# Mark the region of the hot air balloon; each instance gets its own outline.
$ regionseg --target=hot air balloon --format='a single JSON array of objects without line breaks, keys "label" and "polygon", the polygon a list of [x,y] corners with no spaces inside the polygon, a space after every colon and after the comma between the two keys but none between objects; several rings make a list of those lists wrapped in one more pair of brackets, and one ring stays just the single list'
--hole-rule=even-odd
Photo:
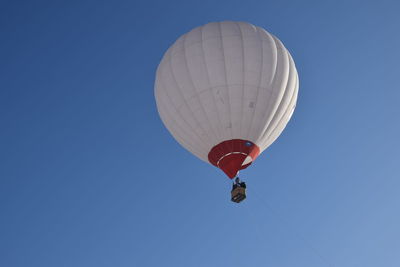
[{"label": "hot air balloon", "polygon": [[276,140],[292,116],[296,103],[298,91],[298,76],[293,59],[280,40],[262,28],[243,22],[224,21],[211,23],[198,27],[183,35],[166,51],[157,69],[155,85],[155,95],[158,112],[167,129],[182,146],[199,158],[219,168],[231,179],[235,177],[239,171],[250,166],[257,157]]}]

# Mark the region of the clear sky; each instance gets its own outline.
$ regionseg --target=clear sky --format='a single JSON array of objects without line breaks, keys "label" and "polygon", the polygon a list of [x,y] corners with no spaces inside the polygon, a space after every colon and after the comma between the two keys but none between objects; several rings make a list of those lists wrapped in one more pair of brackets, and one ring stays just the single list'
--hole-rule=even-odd
[{"label": "clear sky", "polygon": [[[146,267],[153,266],[176,267],[240,267],[244,266],[303,267],[335,266],[340,267],[400,267],[400,129],[399,120],[400,4],[396,1],[340,1],[184,0],[148,1],[1,1],[0,9],[0,267]],[[199,25],[221,20],[242,20],[263,27],[280,38],[293,56],[299,73],[300,87],[297,109],[283,134],[251,167],[240,174],[248,185],[248,199],[239,206],[229,201],[230,182],[220,170],[197,159],[175,142],[158,117],[153,92],[155,70],[164,52],[180,35]]]}]

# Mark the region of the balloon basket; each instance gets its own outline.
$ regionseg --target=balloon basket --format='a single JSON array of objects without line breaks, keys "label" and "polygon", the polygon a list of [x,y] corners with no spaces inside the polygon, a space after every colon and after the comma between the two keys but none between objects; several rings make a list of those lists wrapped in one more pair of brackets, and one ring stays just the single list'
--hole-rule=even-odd
[{"label": "balloon basket", "polygon": [[242,187],[238,187],[231,191],[231,201],[236,203],[240,203],[242,201],[246,198],[246,189]]}]

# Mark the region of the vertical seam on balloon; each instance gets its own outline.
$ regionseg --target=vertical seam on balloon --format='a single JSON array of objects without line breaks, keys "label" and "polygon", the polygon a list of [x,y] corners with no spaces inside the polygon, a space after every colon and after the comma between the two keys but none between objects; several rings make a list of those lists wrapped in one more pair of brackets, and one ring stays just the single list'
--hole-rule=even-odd
[{"label": "vertical seam on balloon", "polygon": [[[203,56],[205,66],[207,77],[209,90],[213,98],[215,106],[218,119],[221,124],[221,121],[219,115],[218,108],[216,104],[216,100],[213,92],[211,88],[211,83],[207,66],[208,66],[206,60],[205,56],[205,52],[203,42],[204,42],[203,35],[203,28],[204,26],[203,25],[200,29],[201,37],[201,45]],[[216,129],[215,130],[212,126],[214,125],[211,125],[212,128],[215,135],[216,141],[216,143],[220,141],[221,139],[221,137],[219,133],[218,128]],[[207,114],[203,105],[202,101],[199,98],[200,105],[201,105],[204,112],[209,123],[211,124],[211,122],[207,115]],[[186,58],[186,48],[184,43],[184,47],[185,51],[184,50],[185,57],[185,61],[187,65]],[[211,144],[211,149],[214,144]],[[189,70],[189,74],[190,76],[190,72]]]},{"label": "vertical seam on balloon", "polygon": [[[204,160],[204,158],[200,155],[205,154],[200,151],[199,151],[192,146],[191,143],[195,145],[196,144],[192,142],[194,141],[190,141],[190,138],[186,138],[191,135],[186,132],[177,122],[170,114],[170,113],[166,107],[162,110],[167,113],[166,120],[172,120],[179,129],[183,132],[184,132],[186,137],[182,137],[183,136],[179,134],[175,131],[171,130],[170,132],[181,137],[182,144],[183,143],[187,145],[189,149],[193,149],[193,151],[197,152],[193,154],[198,154],[198,158],[199,157]],[[173,104],[167,92],[167,90],[163,90],[169,101],[171,106],[176,110],[177,110],[175,106]],[[166,105],[162,99],[161,97],[158,101],[161,105]],[[190,124],[189,124],[181,117],[184,122],[191,128]],[[199,137],[199,144],[201,144],[201,140]],[[179,114],[180,115],[178,111],[175,112]],[[196,132],[193,131],[196,136]],[[164,125],[168,128],[166,124]],[[180,142],[177,139],[178,143]],[[162,86],[161,84],[160,82],[160,86]],[[161,117],[163,120],[162,116]]]},{"label": "vertical seam on balloon", "polygon": [[[182,97],[184,101],[184,104],[187,105],[188,108],[193,116],[193,118],[199,126],[204,133],[208,136],[209,136],[209,133],[203,129],[202,125],[199,123],[194,114],[194,113],[189,107],[188,103],[187,103],[185,98],[178,83],[176,79],[172,65],[172,58],[170,57],[169,61],[168,61],[172,76],[177,87],[179,93]],[[177,110],[178,114],[180,115],[182,119],[186,122],[183,117],[180,113],[178,109]],[[191,127],[196,135],[197,135],[195,130]],[[204,140],[199,136],[200,140]],[[189,126],[191,125],[188,122]],[[171,102],[172,104],[172,101]]]},{"label": "vertical seam on balloon", "polygon": [[289,84],[290,72],[291,72],[290,61],[288,56],[288,52],[286,50],[282,50],[285,55],[286,62],[288,62],[288,72],[285,86],[284,87],[284,92],[273,114],[271,119],[268,124],[268,125],[263,132],[261,136],[262,143],[266,142],[265,141],[265,138],[269,128],[276,119],[278,115],[278,111],[280,111],[279,107],[280,108],[285,98],[286,92],[287,94],[287,89]]},{"label": "vertical seam on balloon", "polygon": [[[176,141],[181,144],[185,148],[195,155],[202,159],[203,159],[201,152],[200,152],[196,149],[194,149],[193,145],[185,140],[188,140],[176,131],[171,128],[167,127],[168,126],[164,123],[165,126],[171,133],[175,138]],[[162,119],[171,122],[178,128],[179,128],[179,132],[183,132],[183,129],[179,125],[169,114],[170,113],[164,110],[164,112],[166,112],[171,119],[170,118],[166,118]],[[165,105],[163,104],[159,103],[162,105]]]},{"label": "vertical seam on balloon", "polygon": [[[296,77],[295,88],[291,96],[288,104],[286,108],[278,122],[274,128],[269,134],[268,136],[264,138],[265,142],[265,143],[261,144],[264,146],[271,142],[268,141],[273,134],[274,134],[277,129],[283,125],[282,130],[282,132],[289,120],[287,118],[288,112],[292,112],[290,110],[291,106],[293,109],[295,103],[296,97],[298,91],[297,86],[297,79]],[[285,125],[284,119],[287,119],[286,123]]]},{"label": "vertical seam on balloon", "polygon": [[287,56],[288,54],[286,50],[282,50],[282,52],[285,56],[286,55],[283,60],[285,62],[288,64],[288,71],[286,76],[285,74],[286,79],[286,83],[285,85],[280,87],[280,88],[284,87],[284,90],[282,96],[279,100],[280,101],[275,103],[276,106],[273,113],[271,113],[271,118],[268,123],[267,127],[265,128],[264,129],[261,136],[262,143],[266,142],[265,141],[265,136],[267,133],[269,129],[269,128],[275,120],[280,107],[281,107],[283,101],[284,101],[286,93],[287,93],[287,87],[289,83],[290,71],[290,63]]},{"label": "vertical seam on balloon", "polygon": [[[220,22],[218,22],[221,39],[222,49],[223,55],[225,78],[226,84],[225,82],[225,87],[227,91],[228,99],[228,104],[229,112],[228,110],[229,118],[229,123],[231,135],[231,139],[233,139],[232,121],[231,106],[230,95],[229,90],[229,86],[227,76],[226,58],[224,45],[224,41],[222,31],[222,23]],[[231,150],[233,150],[233,146],[232,144]]]},{"label": "vertical seam on balloon", "polygon": [[[187,70],[189,75],[189,78],[194,89],[196,96],[197,99],[204,115],[210,125],[210,128],[215,136],[216,140],[218,140],[218,138],[212,126],[213,126],[210,121],[204,107],[200,98],[200,94],[197,89],[193,81],[192,76],[187,60],[186,51],[187,53],[186,46],[186,39],[187,35],[184,36],[183,45],[183,52],[185,64]],[[206,68],[207,75],[208,77],[207,66]],[[207,146],[210,146],[210,144],[207,144]],[[206,148],[206,150],[208,149],[210,148]],[[211,146],[213,145],[212,143]],[[207,153],[209,152],[208,150]]]},{"label": "vertical seam on balloon", "polygon": [[[259,92],[261,85],[262,76],[263,72],[264,64],[264,54],[263,41],[260,35],[258,27],[255,27],[260,41],[261,47],[261,58],[262,58],[261,62],[261,66],[259,74],[259,82],[258,82],[256,98],[255,104],[253,108],[253,112],[250,124],[246,138],[248,140],[249,140],[254,121],[255,114],[258,102]],[[256,140],[251,140],[254,141]]]},{"label": "vertical seam on balloon", "polygon": [[[276,58],[276,62],[274,71],[272,76],[271,77],[271,83],[270,81],[271,90],[271,94],[267,101],[266,110],[265,116],[263,118],[263,122],[265,122],[265,124],[261,131],[259,131],[259,134],[257,138],[257,142],[262,142],[262,137],[264,133],[268,128],[269,124],[272,119],[273,115],[272,112],[269,112],[272,99],[274,96],[274,90],[278,90],[278,88],[271,85],[273,85],[276,78],[276,76],[277,70],[279,65],[280,67],[279,61],[278,63],[279,59],[278,50],[275,38],[273,36],[266,32],[268,37],[272,40],[271,44],[274,44],[270,46],[275,49]],[[274,113],[277,110],[275,109]],[[274,110],[272,106],[271,108]]]},{"label": "vertical seam on balloon", "polygon": [[[239,29],[241,41],[242,59],[242,88],[241,107],[241,111],[240,116],[241,116],[239,125],[240,129],[238,138],[242,136],[243,124],[244,102],[245,102],[244,98],[245,84],[246,80],[245,79],[245,59],[244,42],[243,33],[240,24],[237,22],[235,22],[235,23]],[[240,151],[242,151],[242,144],[240,144]]]},{"label": "vertical seam on balloon", "polygon": [[[201,44],[201,48],[202,50],[205,67],[209,88],[210,88],[211,82],[210,84],[209,72],[208,74],[207,64],[205,58],[205,53],[203,45],[203,40],[204,42],[203,35],[203,27],[205,26],[202,26],[201,28],[200,26]],[[215,137],[216,142],[218,142],[219,139],[217,134],[216,133],[206,112],[203,104],[200,98],[200,95],[198,95],[199,99],[200,106],[201,106],[205,116],[207,120],[210,125],[210,129],[211,129]],[[209,150],[211,149],[214,144],[211,144]],[[210,93],[214,96],[210,89]],[[186,53],[186,48],[185,51]]]},{"label": "vertical seam on balloon", "polygon": [[[295,69],[291,67],[290,69],[292,73],[292,76],[294,73],[295,77],[295,87],[293,91],[288,104],[281,117],[274,128],[269,134],[269,135],[264,138],[265,141],[263,145],[268,144],[267,140],[271,137],[276,130],[277,129],[281,126],[282,126],[282,120],[285,119],[286,116],[288,112],[292,108],[294,108],[295,104],[294,100],[296,100],[298,91],[298,78],[297,73],[293,70]],[[293,62],[294,61],[290,59],[290,55],[288,55],[289,59],[290,62],[294,64]],[[289,85],[289,81],[287,85],[288,86]],[[282,130],[283,130],[285,126],[284,126]],[[284,89],[287,90],[287,89],[288,88]]]},{"label": "vertical seam on balloon", "polygon": [[[168,93],[168,90],[164,90],[165,94],[167,97],[170,103],[170,106],[174,108],[175,109],[177,114],[179,114],[179,115],[183,122],[189,126],[188,128],[195,134],[193,135],[197,135],[199,139],[200,145],[202,140],[187,121],[183,118],[171,100],[171,99]],[[177,126],[183,130],[183,128],[178,125],[180,124],[176,123]],[[172,120],[174,120],[175,122],[178,120],[173,119],[173,116],[170,116]],[[190,143],[194,143],[191,141],[187,142]],[[166,112],[170,113],[167,111],[166,111]],[[187,139],[190,140],[190,138]],[[167,110],[166,108],[165,110]]]}]

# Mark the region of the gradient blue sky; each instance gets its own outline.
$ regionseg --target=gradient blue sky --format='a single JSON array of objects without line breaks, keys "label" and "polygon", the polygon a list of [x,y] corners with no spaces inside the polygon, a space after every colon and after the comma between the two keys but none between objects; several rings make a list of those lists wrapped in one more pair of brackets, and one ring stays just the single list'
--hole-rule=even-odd
[{"label": "gradient blue sky", "polygon": [[[146,267],[150,266],[181,267],[239,267],[243,266],[310,267],[332,266],[343,267],[400,267],[400,129],[399,120],[400,4],[396,1],[275,1],[149,0],[145,1],[1,1],[0,9],[0,266],[9,267]],[[221,171],[197,159],[177,144],[161,123],[156,110],[153,92],[155,70],[165,50],[182,34],[199,25],[220,20],[242,20],[261,26],[279,37],[293,55],[300,75],[300,90],[297,108],[291,121],[281,137],[240,176],[248,183],[248,199],[238,206],[229,201],[230,182]]]}]

